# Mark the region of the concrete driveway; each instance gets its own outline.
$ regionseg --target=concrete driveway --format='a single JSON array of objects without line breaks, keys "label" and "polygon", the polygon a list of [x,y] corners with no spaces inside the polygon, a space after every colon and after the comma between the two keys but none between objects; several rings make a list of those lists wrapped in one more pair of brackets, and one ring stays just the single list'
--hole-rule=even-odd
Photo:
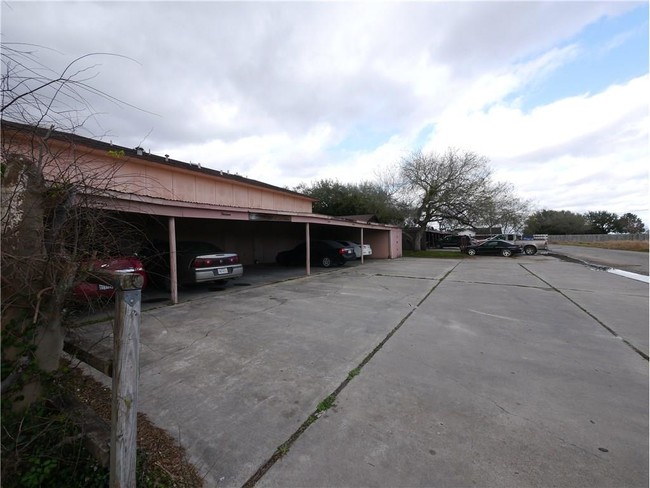
[{"label": "concrete driveway", "polygon": [[606,249],[577,246],[550,244],[550,254],[564,255],[590,264],[614,268],[638,274],[648,276],[650,259],[649,261],[648,253]]},{"label": "concrete driveway", "polygon": [[[317,486],[453,487],[466,486],[518,487],[575,486],[648,486],[648,284],[541,255],[511,258],[491,257],[441,260],[404,258],[388,261],[370,261],[363,265],[269,285],[245,287],[171,307],[163,307],[142,313],[140,411],[178,438],[210,486],[310,487]],[[109,340],[109,329],[101,323],[83,328],[85,336]]]}]

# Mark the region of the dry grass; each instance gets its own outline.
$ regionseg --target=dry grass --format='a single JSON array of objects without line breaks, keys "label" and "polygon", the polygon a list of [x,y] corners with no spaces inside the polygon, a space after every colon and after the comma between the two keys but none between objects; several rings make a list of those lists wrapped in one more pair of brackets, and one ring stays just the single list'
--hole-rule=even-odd
[{"label": "dry grass", "polygon": [[621,250],[625,250],[643,252],[649,252],[649,242],[647,241],[632,240],[626,241],[620,240],[622,241],[611,240],[613,241],[587,242],[572,242],[558,241],[552,242],[552,244],[563,245],[567,245],[608,249]]},{"label": "dry grass", "polygon": [[[195,488],[203,486],[203,481],[196,469],[187,459],[185,449],[169,433],[154,425],[142,412],[137,413],[137,442],[138,448],[146,453],[146,462],[142,468],[148,472],[144,475],[153,486],[164,488]],[[83,374],[78,370],[72,370],[68,377],[68,388],[75,392],[78,399],[93,409],[104,421],[110,425],[111,419],[111,390],[89,376]]]}]

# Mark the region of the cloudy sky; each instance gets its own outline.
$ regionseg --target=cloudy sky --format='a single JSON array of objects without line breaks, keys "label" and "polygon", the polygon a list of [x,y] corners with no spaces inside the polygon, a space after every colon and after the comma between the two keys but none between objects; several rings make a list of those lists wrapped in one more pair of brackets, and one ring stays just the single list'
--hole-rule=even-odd
[{"label": "cloudy sky", "polygon": [[632,212],[649,224],[649,151],[648,2],[525,2],[521,1],[477,2],[31,2],[2,1],[2,43],[29,43],[43,65],[59,71],[76,57],[93,52],[114,53],[127,58],[103,55],[87,58],[75,65],[93,74],[92,85],[126,103],[119,104],[90,99],[97,114],[80,133],[128,147],[142,146],[150,151],[288,188],[326,178],[347,182],[372,181],[381,169],[395,165],[413,150],[441,152],[450,147],[475,151],[489,158],[496,180],[512,182],[519,196],[533,201],[537,209]]}]

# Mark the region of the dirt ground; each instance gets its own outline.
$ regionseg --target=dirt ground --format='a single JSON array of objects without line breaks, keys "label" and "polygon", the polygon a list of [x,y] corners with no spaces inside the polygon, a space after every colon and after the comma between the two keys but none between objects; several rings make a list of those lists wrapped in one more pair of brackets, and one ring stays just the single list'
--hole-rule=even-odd
[{"label": "dirt ground", "polygon": [[[173,486],[181,488],[198,487],[203,486],[203,481],[199,476],[194,466],[187,461],[185,451],[169,434],[151,423],[144,414],[138,412],[137,433],[137,440],[138,448],[146,452],[146,469],[153,471],[159,470],[166,474],[173,482]],[[111,390],[75,368],[70,375],[71,387],[79,400],[90,407],[105,421],[110,424],[111,418]]]}]

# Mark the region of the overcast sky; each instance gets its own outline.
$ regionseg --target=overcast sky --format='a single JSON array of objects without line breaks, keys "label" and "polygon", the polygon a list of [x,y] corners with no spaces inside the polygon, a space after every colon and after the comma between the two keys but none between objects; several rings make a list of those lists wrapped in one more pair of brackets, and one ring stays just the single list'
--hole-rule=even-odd
[{"label": "overcast sky", "polygon": [[97,55],[79,64],[97,74],[92,85],[139,109],[92,99],[97,115],[81,133],[128,147],[140,145],[153,152],[288,188],[326,178],[347,182],[374,180],[379,169],[395,165],[413,150],[443,152],[449,147],[475,151],[489,158],[496,180],[512,182],[519,196],[533,201],[537,209],[632,212],[649,224],[649,153],[648,2],[639,2],[337,2],[2,2],[2,43],[33,43],[41,63],[59,71],[76,57],[93,52],[116,53],[132,59]]}]

